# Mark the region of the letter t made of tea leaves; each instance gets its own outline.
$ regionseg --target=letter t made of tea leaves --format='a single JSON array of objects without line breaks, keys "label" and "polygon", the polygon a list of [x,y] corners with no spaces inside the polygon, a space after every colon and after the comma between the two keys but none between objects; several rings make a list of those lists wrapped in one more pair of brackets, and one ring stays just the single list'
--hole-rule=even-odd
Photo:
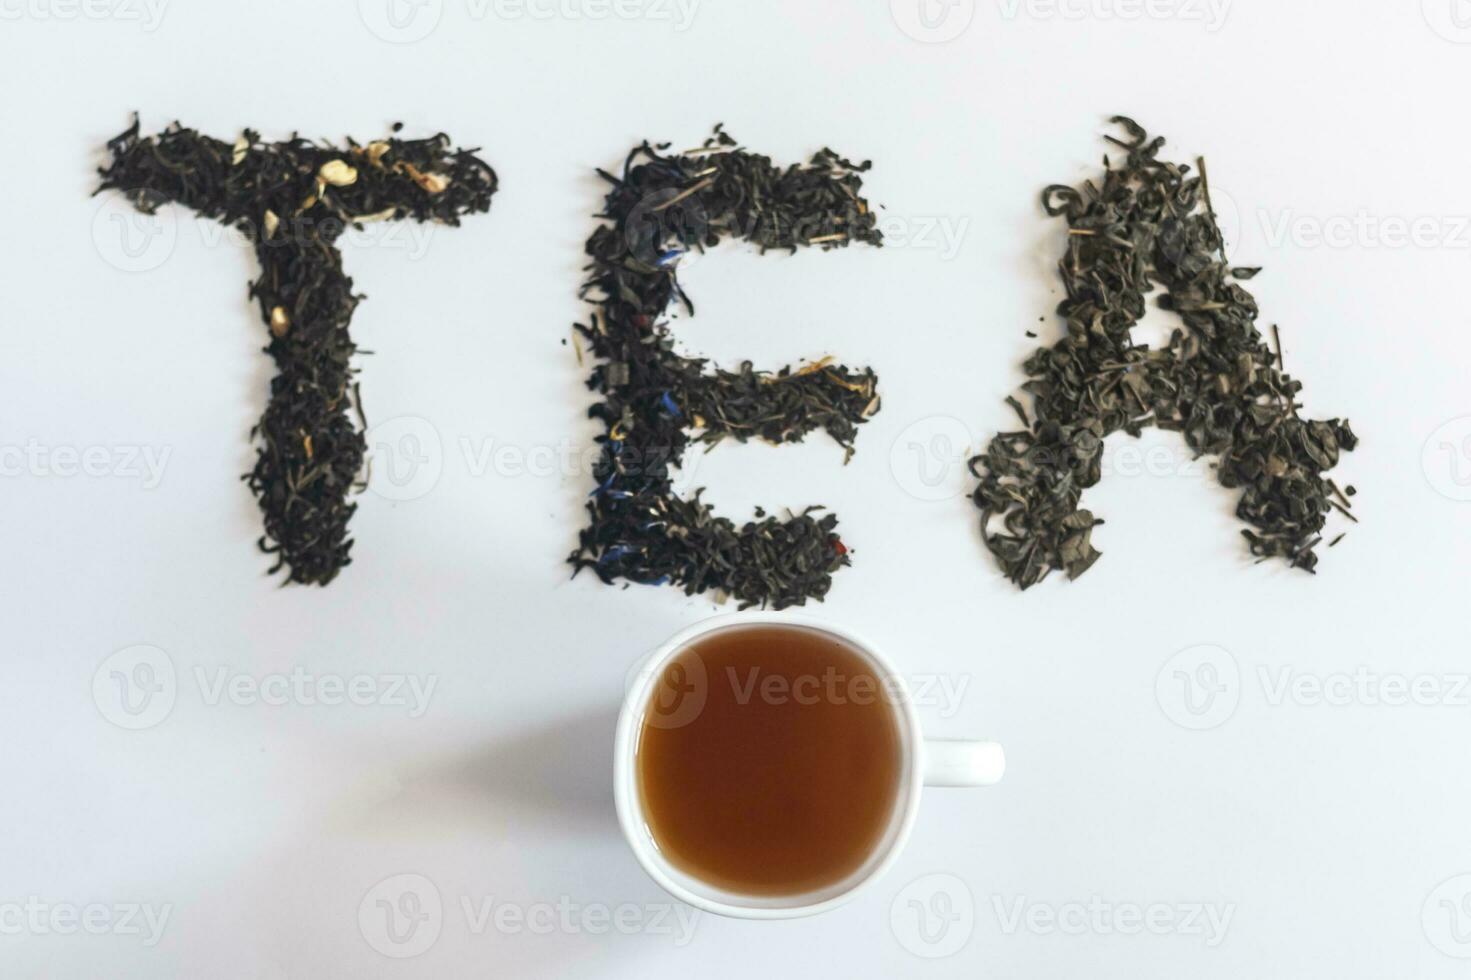
[{"label": "letter t made of tea leaves", "polygon": [[471,149],[455,149],[446,134],[406,141],[395,136],[361,145],[350,139],[342,148],[297,137],[267,144],[249,129],[232,144],[174,124],[155,136],[140,137],[137,118],[107,145],[111,161],[102,169],[99,190],[120,190],[137,210],[150,215],[162,204],[174,202],[240,231],[253,244],[262,272],[248,290],[269,329],[268,351],[276,364],[268,405],[252,433],[259,445],[256,465],[244,478],[257,498],[265,520],[260,549],[277,557],[272,573],[285,568],[290,583],[327,585],[352,558],[348,524],[357,504],[348,502],[364,468],[366,422],[351,363],[356,347],[347,328],[360,297],[343,269],[337,240],[349,228],[361,229],[366,223],[402,219],[458,225],[460,215],[487,211],[499,184],[496,172]]}]

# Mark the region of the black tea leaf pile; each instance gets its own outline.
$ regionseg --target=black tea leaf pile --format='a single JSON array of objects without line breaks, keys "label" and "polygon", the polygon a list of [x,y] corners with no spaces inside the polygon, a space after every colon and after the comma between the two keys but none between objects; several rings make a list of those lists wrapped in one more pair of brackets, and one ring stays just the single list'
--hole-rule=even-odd
[{"label": "black tea leaf pile", "polygon": [[664,317],[676,302],[695,312],[676,275],[681,256],[740,238],[764,251],[814,246],[829,250],[856,242],[882,244],[874,216],[859,192],[868,163],[856,164],[825,148],[804,165],[777,167],[769,158],[746,151],[719,127],[701,147],[671,155],[647,142],[630,152],[620,176],[598,171],[610,185],[600,226],[586,244],[590,274],[581,292],[599,307],[589,324],[576,326],[598,360],[588,385],[603,398],[589,412],[605,426],[585,528],[570,559],[576,572],[588,568],[605,581],[679,585],[689,594],[720,590],[748,605],[791,606],[826,595],[834,570],[849,563],[848,550],[836,533],[836,517],[814,506],[782,520],[758,510],[757,520],[738,526],[701,501],[699,491],[686,500],[673,490],[671,473],[693,441],[711,446],[727,438],[793,442],[820,428],[851,454],[857,428],[879,409],[876,374],[822,361],[766,373],[745,362],[733,370],[710,368],[705,360],[679,355]]},{"label": "black tea leaf pile", "polygon": [[347,329],[359,300],[335,243],[345,230],[368,222],[407,219],[458,226],[460,215],[487,211],[499,184],[495,172],[471,150],[453,149],[446,134],[419,140],[387,139],[338,147],[298,138],[267,144],[249,129],[233,145],[175,124],[155,136],[140,137],[138,120],[107,144],[111,157],[97,191],[120,190],[139,211],[151,214],[162,204],[174,202],[240,231],[252,243],[263,272],[248,288],[271,334],[267,350],[277,366],[265,412],[251,434],[259,441],[257,464],[245,477],[263,512],[265,531],[259,547],[278,558],[271,572],[286,568],[288,582],[327,585],[351,561],[348,523],[357,506],[348,500],[364,466],[366,422],[351,363],[356,347]]}]

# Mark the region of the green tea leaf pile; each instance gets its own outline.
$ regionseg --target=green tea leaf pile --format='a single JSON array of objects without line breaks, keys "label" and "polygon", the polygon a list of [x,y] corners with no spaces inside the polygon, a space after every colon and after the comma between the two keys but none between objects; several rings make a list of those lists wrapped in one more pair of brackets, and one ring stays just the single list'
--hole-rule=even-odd
[{"label": "green tea leaf pile", "polygon": [[[1101,520],[1081,505],[1084,491],[1100,482],[1104,438],[1121,430],[1137,437],[1148,425],[1180,432],[1194,454],[1213,456],[1219,483],[1240,493],[1236,510],[1250,554],[1312,571],[1328,513],[1335,508],[1347,515],[1352,488],[1342,491],[1325,475],[1358,442],[1347,421],[1305,419],[1299,416],[1301,383],[1287,374],[1256,325],[1259,309],[1242,283],[1260,270],[1228,267],[1204,171],[1158,159],[1164,143],[1127,117],[1114,118],[1125,138],[1107,138],[1125,157],[1117,168],[1105,156],[1103,177],[1077,187],[1050,185],[1041,196],[1047,214],[1066,218],[1069,243],[1057,266],[1067,295],[1058,308],[1067,332],[1054,346],[1038,349],[1024,364],[1032,413],[1012,397],[1023,428],[998,434],[983,453],[971,460],[985,543],[1009,579],[1024,590],[1059,569],[1076,579],[1100,558],[1090,536]],[[1164,350],[1133,342],[1130,331],[1146,313],[1146,296],[1158,286],[1164,290],[1157,303],[1181,321]]]}]

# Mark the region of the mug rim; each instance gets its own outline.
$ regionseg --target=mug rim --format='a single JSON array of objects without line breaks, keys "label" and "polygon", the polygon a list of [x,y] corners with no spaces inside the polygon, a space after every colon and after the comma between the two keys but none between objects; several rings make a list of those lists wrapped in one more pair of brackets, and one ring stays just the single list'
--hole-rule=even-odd
[{"label": "mug rim", "polygon": [[[672,896],[698,909],[723,916],[750,919],[789,919],[819,914],[846,904],[891,869],[908,839],[916,819],[923,782],[923,740],[916,711],[904,680],[888,657],[865,638],[845,628],[811,617],[764,610],[720,614],[686,626],[645,656],[631,670],[637,679],[624,693],[614,743],[614,794],[620,829],[643,870]],[[634,761],[642,712],[659,673],[657,668],[705,634],[725,627],[772,624],[811,628],[842,640],[871,660],[903,693],[894,701],[902,731],[906,766],[905,800],[886,850],[859,881],[837,895],[806,905],[783,907],[743,905],[722,901],[697,892],[671,876],[653,857],[653,849],[646,837],[642,806],[637,793]]]}]

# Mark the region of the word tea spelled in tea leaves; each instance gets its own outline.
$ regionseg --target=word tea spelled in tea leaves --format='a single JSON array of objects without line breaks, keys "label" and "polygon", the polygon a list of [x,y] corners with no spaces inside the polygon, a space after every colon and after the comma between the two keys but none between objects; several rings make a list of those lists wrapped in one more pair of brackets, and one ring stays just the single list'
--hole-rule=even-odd
[{"label": "word tea spelled in tea leaves", "polygon": [[733,595],[745,606],[770,603],[778,609],[827,594],[833,572],[850,561],[835,529],[836,517],[815,506],[781,521],[758,510],[756,520],[739,527],[701,502],[701,490],[684,500],[672,490],[671,473],[692,440],[711,446],[728,437],[793,443],[819,428],[851,453],[857,428],[879,408],[874,371],[852,370],[825,360],[769,374],[744,363],[736,370],[708,369],[706,360],[679,355],[663,317],[677,299],[693,314],[694,306],[679,284],[677,270],[681,256],[713,247],[728,236],[743,239],[761,249],[840,248],[854,241],[880,245],[882,236],[861,192],[861,173],[868,169],[824,148],[808,164],[779,168],[768,158],[746,151],[719,127],[701,147],[671,156],[645,142],[627,157],[621,177],[598,171],[610,185],[601,225],[587,243],[590,275],[581,292],[601,307],[579,331],[600,361],[588,384],[604,398],[588,412],[605,425],[586,527],[570,560],[577,570],[589,568],[605,582],[675,583],[692,595],[712,588]]},{"label": "word tea spelled in tea leaves", "polygon": [[249,129],[232,145],[175,124],[156,136],[140,137],[138,120],[108,144],[111,163],[102,169],[100,190],[120,189],[138,210],[151,215],[161,203],[175,202],[241,231],[253,245],[263,273],[249,288],[271,335],[266,350],[277,364],[267,408],[252,433],[260,441],[256,466],[245,477],[265,516],[261,550],[278,555],[273,573],[286,566],[289,582],[327,585],[351,559],[347,525],[357,505],[347,500],[364,464],[366,423],[350,360],[356,348],[347,327],[359,301],[335,243],[345,229],[376,221],[410,219],[458,225],[460,215],[487,211],[498,184],[496,173],[471,150],[453,149],[444,133],[422,140],[387,139],[337,148],[294,137],[279,143],[264,143]]},{"label": "word tea spelled in tea leaves", "polygon": [[[1308,421],[1298,415],[1301,384],[1286,373],[1256,326],[1257,304],[1239,283],[1261,270],[1228,267],[1202,161],[1199,172],[1157,158],[1165,140],[1152,138],[1133,120],[1117,117],[1128,138],[1108,140],[1127,154],[1118,169],[1105,158],[1101,184],[1047,187],[1042,198],[1046,213],[1068,219],[1068,246],[1058,266],[1067,295],[1057,310],[1066,319],[1067,335],[1054,346],[1037,350],[1025,363],[1025,391],[1034,399],[1031,419],[1017,399],[1008,399],[1024,423],[1020,431],[1000,433],[970,465],[980,482],[973,499],[982,512],[983,539],[1008,577],[1024,590],[1058,568],[1077,578],[1100,557],[1089,536],[1100,520],[1079,505],[1083,491],[1099,482],[1104,438],[1120,429],[1136,437],[1148,425],[1181,432],[1194,453],[1213,455],[1220,484],[1242,491],[1236,511],[1252,554],[1312,571],[1327,513],[1335,507],[1348,515],[1348,497],[1323,475],[1358,441],[1345,420]],[[1165,289],[1158,306],[1178,315],[1182,323],[1161,351],[1133,342],[1130,331],[1145,313],[1145,297],[1157,285]]]}]

